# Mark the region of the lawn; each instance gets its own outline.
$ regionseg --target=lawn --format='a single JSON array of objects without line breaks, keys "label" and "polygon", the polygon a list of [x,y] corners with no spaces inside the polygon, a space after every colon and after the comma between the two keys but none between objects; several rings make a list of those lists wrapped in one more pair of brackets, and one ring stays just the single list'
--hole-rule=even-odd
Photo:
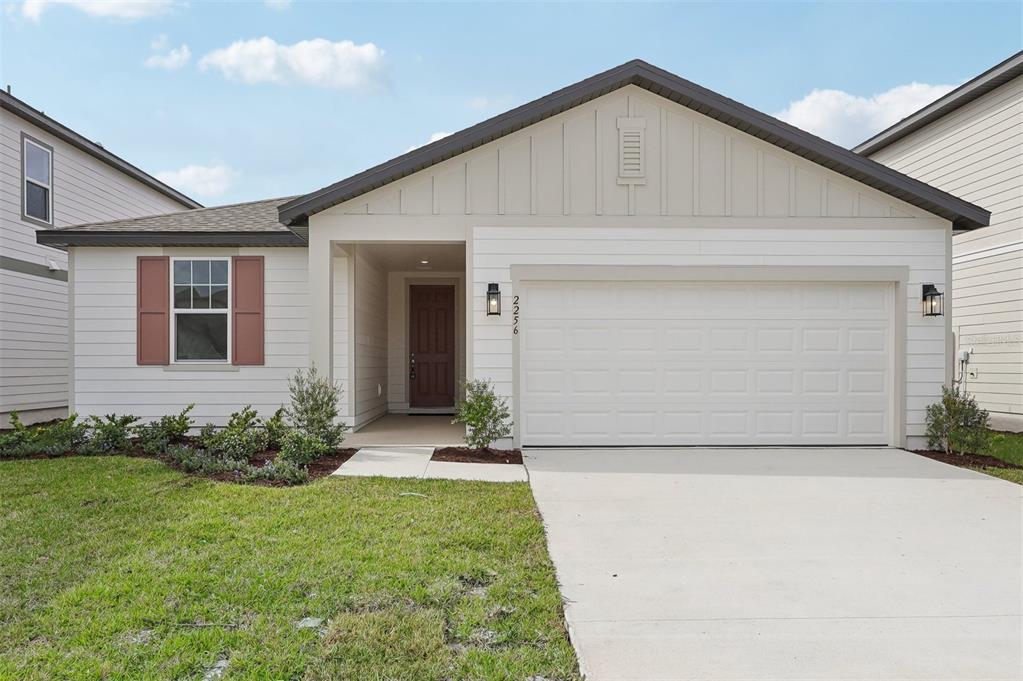
[{"label": "lawn", "polygon": [[[1023,467],[1023,434],[997,432],[993,432],[988,450],[985,453],[996,458]],[[1023,470],[1016,468],[982,467],[976,469],[984,473],[1023,485]]]},{"label": "lawn", "polygon": [[[95,678],[200,678],[226,660],[223,679],[479,679],[578,679],[541,523],[527,485],[418,480],[327,478],[297,488],[271,488],[218,483],[181,474],[156,461],[122,457],[0,461],[0,679]],[[299,628],[302,618],[322,618],[322,624]]]}]

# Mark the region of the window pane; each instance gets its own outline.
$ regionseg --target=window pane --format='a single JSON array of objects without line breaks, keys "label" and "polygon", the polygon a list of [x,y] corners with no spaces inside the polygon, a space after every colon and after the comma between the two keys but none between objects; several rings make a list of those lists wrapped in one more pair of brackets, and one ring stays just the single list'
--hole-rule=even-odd
[{"label": "window pane", "polygon": [[197,309],[208,309],[210,306],[210,286],[192,286],[192,308]]},{"label": "window pane", "polygon": [[210,261],[192,261],[192,283],[197,284],[210,284]]},{"label": "window pane", "polygon": [[226,286],[228,282],[227,276],[228,272],[228,266],[227,261],[211,261],[211,284],[221,284]]},{"label": "window pane", "polygon": [[49,222],[49,190],[29,182],[25,182],[26,202],[26,215],[33,218],[44,221]]},{"label": "window pane", "polygon": [[25,157],[26,159],[25,170],[26,177],[46,185],[50,185],[50,155],[48,151],[26,141],[25,146]]},{"label": "window pane", "polygon": [[212,289],[211,303],[212,308],[221,309],[226,309],[228,306],[228,290],[226,286],[213,286]]},{"label": "window pane", "polygon": [[174,284],[187,284],[191,283],[191,261],[174,261]]},{"label": "window pane", "polygon": [[175,356],[177,360],[227,360],[227,314],[188,314],[176,314]]},{"label": "window pane", "polygon": [[187,286],[174,286],[174,308],[180,308],[187,309],[192,307],[191,302],[191,287]]}]

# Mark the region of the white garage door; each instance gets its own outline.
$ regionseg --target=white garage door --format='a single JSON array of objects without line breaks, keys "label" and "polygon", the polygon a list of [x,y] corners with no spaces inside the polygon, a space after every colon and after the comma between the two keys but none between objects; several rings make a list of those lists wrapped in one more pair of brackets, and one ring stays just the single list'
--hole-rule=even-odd
[{"label": "white garage door", "polygon": [[523,282],[519,350],[519,415],[522,445],[657,445],[888,444],[891,425],[892,317],[891,286],[878,283],[556,282]]}]

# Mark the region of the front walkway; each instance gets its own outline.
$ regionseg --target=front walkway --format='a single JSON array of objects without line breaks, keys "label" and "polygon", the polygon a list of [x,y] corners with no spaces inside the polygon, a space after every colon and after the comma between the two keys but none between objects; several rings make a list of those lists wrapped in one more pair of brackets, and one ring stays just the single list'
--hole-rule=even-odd
[{"label": "front walkway", "polygon": [[513,464],[468,463],[431,461],[434,447],[368,447],[360,449],[353,457],[341,465],[334,475],[349,476],[370,476],[468,480],[495,482],[512,482],[527,481],[525,466]]},{"label": "front walkway", "polygon": [[353,433],[347,434],[343,446],[355,448],[369,446],[459,446],[464,444],[465,427],[461,425],[451,423],[452,415],[420,415],[386,414]]},{"label": "front walkway", "polygon": [[1023,679],[1021,487],[894,449],[683,450],[526,450],[525,459],[535,497],[547,528],[549,547],[566,603],[566,617],[587,681],[690,679],[938,679]]}]

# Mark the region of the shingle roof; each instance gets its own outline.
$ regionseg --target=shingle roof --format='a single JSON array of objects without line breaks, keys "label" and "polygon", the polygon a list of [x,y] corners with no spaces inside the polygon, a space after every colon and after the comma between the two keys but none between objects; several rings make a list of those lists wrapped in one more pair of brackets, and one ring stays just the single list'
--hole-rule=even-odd
[{"label": "shingle roof", "polygon": [[303,224],[311,215],[380,187],[625,86],[636,85],[832,170],[953,222],[956,229],[968,230],[988,225],[990,213],[986,210],[705,88],[641,60],[634,60],[569,86],[333,184],[292,200],[280,207],[281,221],[285,224]]},{"label": "shingle roof", "polygon": [[910,134],[947,115],[1019,76],[1023,75],[1023,51],[1020,51],[945,95],[856,146],[852,149],[857,153],[869,156]]},{"label": "shingle roof", "polygon": [[277,207],[294,197],[279,198],[120,220],[111,222],[94,223],[37,231],[37,243],[59,247],[97,245],[178,245],[185,246],[240,245],[286,245],[305,246],[305,240],[292,229],[279,222]]},{"label": "shingle roof", "polygon": [[144,184],[154,190],[178,202],[187,208],[200,208],[201,204],[105,149],[102,145],[88,139],[9,93],[0,91],[0,108],[7,110],[43,130]]}]

